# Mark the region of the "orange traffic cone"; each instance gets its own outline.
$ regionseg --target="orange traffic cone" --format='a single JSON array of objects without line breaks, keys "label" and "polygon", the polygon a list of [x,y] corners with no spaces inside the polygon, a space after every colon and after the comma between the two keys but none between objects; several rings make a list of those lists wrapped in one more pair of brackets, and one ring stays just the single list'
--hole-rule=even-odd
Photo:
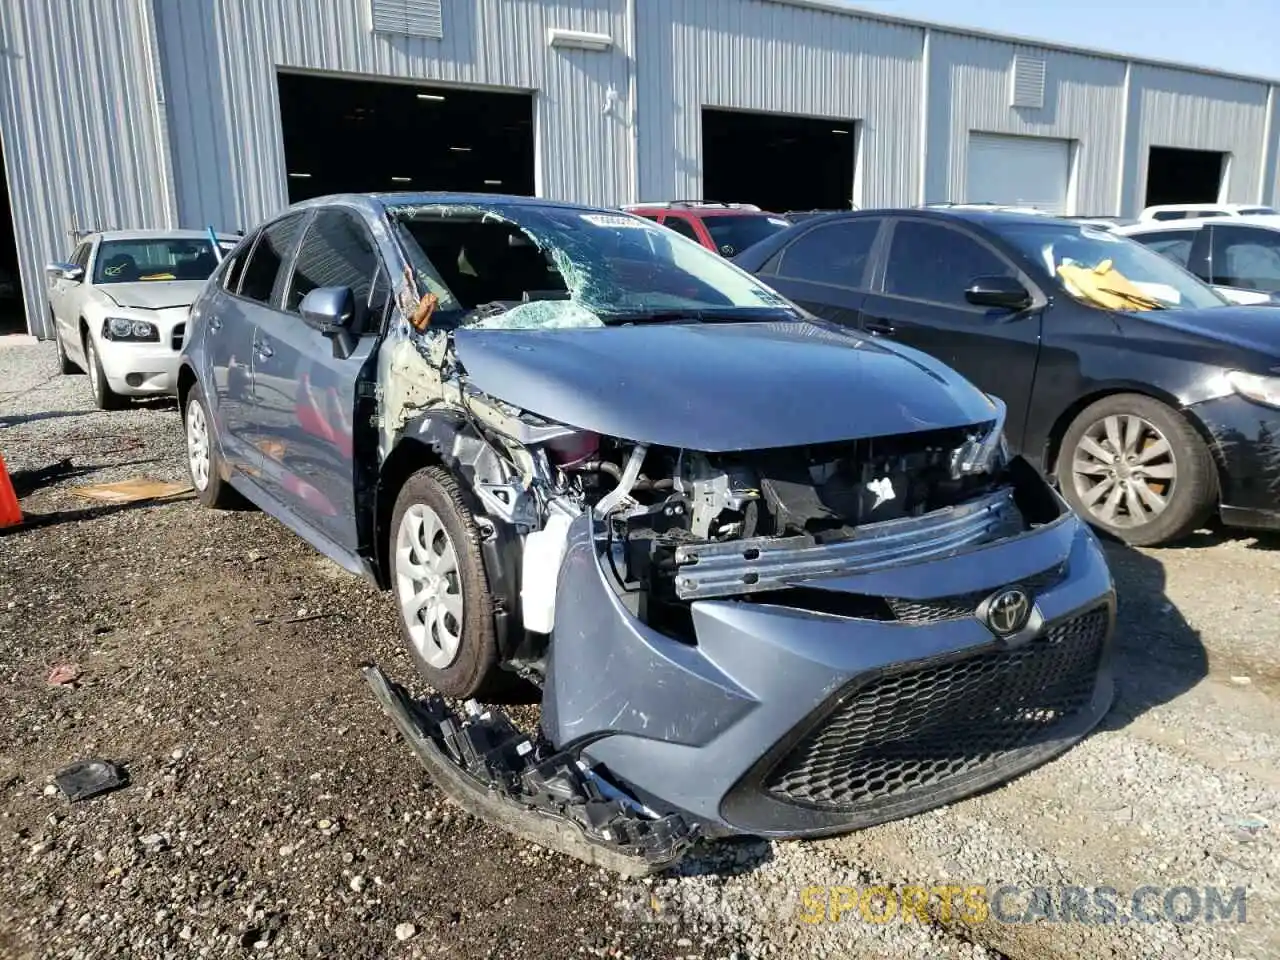
[{"label": "orange traffic cone", "polygon": [[0,456],[0,528],[21,524],[23,519],[19,503],[2,456]]}]

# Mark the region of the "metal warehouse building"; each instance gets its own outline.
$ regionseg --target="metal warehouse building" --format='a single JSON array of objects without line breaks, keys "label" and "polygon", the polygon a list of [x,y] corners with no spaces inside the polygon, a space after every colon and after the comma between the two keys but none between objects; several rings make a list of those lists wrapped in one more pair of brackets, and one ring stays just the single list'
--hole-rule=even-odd
[{"label": "metal warehouse building", "polygon": [[293,200],[337,189],[463,189],[523,193],[601,204],[682,198],[754,202],[775,209],[974,200],[1027,203],[1080,215],[1131,214],[1150,201],[1271,202],[1277,191],[1276,85],[1268,81],[854,12],[830,0],[24,0],[1,4],[0,135],[10,216],[0,218],[0,262],[20,269],[23,312],[15,310],[8,324],[51,336],[42,270],[46,260],[66,258],[75,233],[95,228],[149,226],[245,228]]}]

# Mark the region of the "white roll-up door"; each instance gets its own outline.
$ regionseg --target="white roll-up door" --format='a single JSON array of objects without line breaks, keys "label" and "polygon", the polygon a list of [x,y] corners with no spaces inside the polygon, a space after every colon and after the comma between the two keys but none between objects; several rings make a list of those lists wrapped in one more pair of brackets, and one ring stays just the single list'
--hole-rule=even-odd
[{"label": "white roll-up door", "polygon": [[970,134],[966,202],[973,203],[985,202],[1034,207],[1056,214],[1067,214],[1070,173],[1070,141],[1039,137],[997,135],[974,132]]}]

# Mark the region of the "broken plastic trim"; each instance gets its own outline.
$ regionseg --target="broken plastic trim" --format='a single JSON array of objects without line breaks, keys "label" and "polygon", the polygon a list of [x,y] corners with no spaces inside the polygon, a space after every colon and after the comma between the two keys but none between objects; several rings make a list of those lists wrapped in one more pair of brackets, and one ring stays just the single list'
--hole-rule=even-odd
[{"label": "broken plastic trim", "polygon": [[574,753],[562,752],[540,759],[532,743],[501,712],[476,709],[467,720],[459,722],[438,695],[418,701],[374,665],[367,665],[361,671],[379,703],[444,793],[468,813],[542,846],[629,877],[645,877],[677,864],[698,837],[698,829],[678,814],[653,819],[650,811],[590,771]]}]

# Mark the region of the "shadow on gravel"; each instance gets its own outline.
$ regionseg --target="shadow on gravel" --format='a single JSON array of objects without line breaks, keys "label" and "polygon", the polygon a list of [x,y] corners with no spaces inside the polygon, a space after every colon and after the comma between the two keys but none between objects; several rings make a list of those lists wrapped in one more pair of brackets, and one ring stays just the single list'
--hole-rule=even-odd
[{"label": "shadow on gravel", "polygon": [[0,416],[0,428],[16,426],[40,421],[84,416],[94,411],[86,410],[75,410],[73,411],[49,411],[27,414],[19,414]]},{"label": "shadow on gravel", "polygon": [[752,837],[731,837],[713,841],[708,844],[696,847],[675,867],[660,874],[659,877],[692,877],[713,876],[726,878],[744,875],[753,872],[774,859],[773,849],[769,841]]},{"label": "shadow on gravel", "polygon": [[186,501],[195,499],[193,493],[166,498],[145,500],[114,504],[96,505],[80,509],[52,511],[47,513],[24,514],[23,522],[16,526],[0,528],[0,538],[42,528],[86,520],[132,510]]},{"label": "shadow on gravel", "polygon": [[1251,530],[1227,527],[1215,520],[1212,525],[1176,543],[1159,548],[1168,551],[1203,549],[1220,545],[1230,541],[1240,541],[1246,549],[1269,551],[1280,550],[1280,531],[1260,530]]},{"label": "shadow on gravel", "polygon": [[1191,627],[1165,593],[1166,579],[1164,569],[1159,560],[1117,542],[1107,542],[1105,548],[1116,584],[1118,608],[1113,665],[1116,679],[1116,698],[1112,709],[1099,727],[1103,730],[1115,730],[1123,727],[1151,708],[1170,701],[1193,687],[1208,674],[1208,657],[1199,633]]}]

